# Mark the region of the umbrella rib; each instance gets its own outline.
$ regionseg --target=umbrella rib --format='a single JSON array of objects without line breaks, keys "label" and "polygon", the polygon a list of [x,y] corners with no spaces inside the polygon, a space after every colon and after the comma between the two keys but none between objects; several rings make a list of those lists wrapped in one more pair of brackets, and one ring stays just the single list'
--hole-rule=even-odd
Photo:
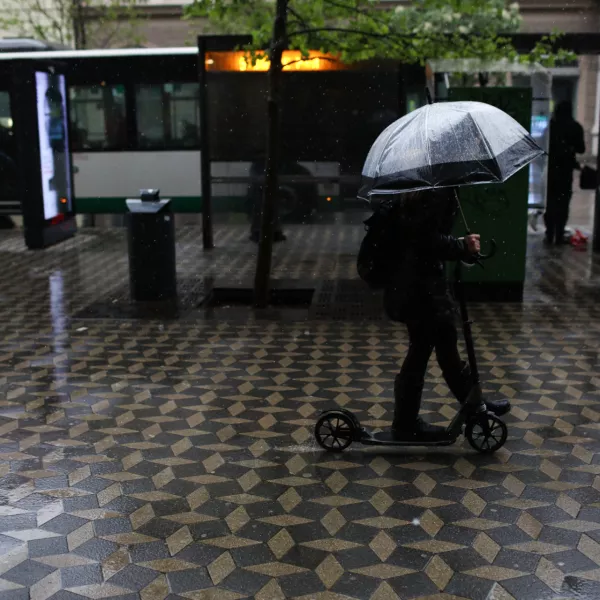
[{"label": "umbrella rib", "polygon": [[[497,167],[497,176],[500,181],[502,179],[502,175],[496,156],[488,142],[479,125],[476,120],[471,113],[468,113],[469,117],[474,124],[479,134],[489,153]],[[478,163],[483,164],[478,159]]]},{"label": "umbrella rib", "polygon": [[[433,105],[426,105],[425,110],[425,137],[427,148],[427,154],[428,160],[431,161],[431,153],[430,142],[429,137],[427,133],[428,129],[428,124],[430,108]],[[429,161],[429,168],[430,170],[429,175],[429,179],[428,184],[431,184],[433,177],[433,167]]]}]

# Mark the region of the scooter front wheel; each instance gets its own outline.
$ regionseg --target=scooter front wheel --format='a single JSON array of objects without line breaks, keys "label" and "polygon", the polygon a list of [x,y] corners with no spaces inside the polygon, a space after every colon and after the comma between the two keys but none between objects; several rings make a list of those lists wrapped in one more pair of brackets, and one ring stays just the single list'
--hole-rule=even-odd
[{"label": "scooter front wheel", "polygon": [[353,442],[355,431],[355,426],[350,417],[342,412],[334,411],[323,415],[317,422],[315,428],[315,437],[318,444],[324,449],[331,452],[340,452],[347,448]]},{"label": "scooter front wheel", "polygon": [[508,430],[506,424],[496,416],[490,413],[486,413],[470,420],[467,424],[465,432],[465,436],[472,448],[483,454],[492,454],[501,448],[506,442],[508,435]]}]

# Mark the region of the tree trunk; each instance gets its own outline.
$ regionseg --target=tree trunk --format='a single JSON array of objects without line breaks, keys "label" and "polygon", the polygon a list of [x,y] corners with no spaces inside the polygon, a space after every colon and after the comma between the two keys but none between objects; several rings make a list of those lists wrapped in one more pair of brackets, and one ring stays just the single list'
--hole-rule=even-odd
[{"label": "tree trunk", "polygon": [[85,23],[82,0],[72,0],[74,28],[74,40],[76,49],[85,49],[87,45]]},{"label": "tree trunk", "polygon": [[261,217],[261,223],[257,262],[254,285],[254,299],[256,307],[262,308],[268,306],[270,291],[270,278],[274,232],[275,206],[277,199],[279,160],[280,121],[279,114],[280,110],[282,75],[282,56],[286,43],[286,24],[288,0],[277,0],[276,13],[273,32],[273,38],[270,53],[267,128],[267,139],[266,160]]}]

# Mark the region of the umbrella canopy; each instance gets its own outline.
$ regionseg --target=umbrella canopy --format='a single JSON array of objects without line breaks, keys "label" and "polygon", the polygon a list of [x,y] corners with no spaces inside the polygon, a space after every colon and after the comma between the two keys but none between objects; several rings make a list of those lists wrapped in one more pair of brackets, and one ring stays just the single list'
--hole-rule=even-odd
[{"label": "umbrella canopy", "polygon": [[503,182],[544,152],[521,125],[505,112],[488,104],[477,102],[448,102],[426,105],[395,121],[382,132],[369,151],[362,173],[363,181],[358,196],[368,200],[374,195],[393,194],[415,190],[458,186],[474,184]]}]

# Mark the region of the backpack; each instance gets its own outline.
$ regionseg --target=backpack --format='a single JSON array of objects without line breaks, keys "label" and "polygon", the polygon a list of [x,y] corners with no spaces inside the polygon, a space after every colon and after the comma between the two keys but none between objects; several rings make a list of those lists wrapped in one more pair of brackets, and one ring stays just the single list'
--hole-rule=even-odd
[{"label": "backpack", "polygon": [[365,282],[373,289],[383,289],[390,283],[394,270],[398,263],[399,257],[396,250],[398,245],[395,233],[394,222],[389,213],[389,207],[382,207],[370,216],[364,223],[366,233],[361,243],[357,259],[357,270],[360,277]]}]

